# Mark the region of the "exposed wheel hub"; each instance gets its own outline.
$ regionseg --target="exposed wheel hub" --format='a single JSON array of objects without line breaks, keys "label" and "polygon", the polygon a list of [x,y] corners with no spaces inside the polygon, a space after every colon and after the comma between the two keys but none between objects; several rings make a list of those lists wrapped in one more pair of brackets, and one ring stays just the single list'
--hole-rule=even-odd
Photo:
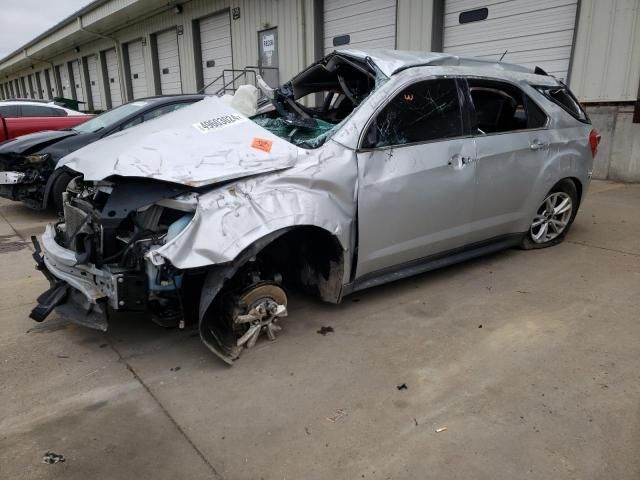
[{"label": "exposed wheel hub", "polygon": [[240,296],[238,312],[234,319],[234,323],[238,330],[247,329],[236,341],[238,347],[252,348],[263,333],[271,340],[275,340],[275,334],[282,329],[277,323],[279,318],[287,316],[287,296],[282,288],[274,284],[262,284],[248,289]]}]

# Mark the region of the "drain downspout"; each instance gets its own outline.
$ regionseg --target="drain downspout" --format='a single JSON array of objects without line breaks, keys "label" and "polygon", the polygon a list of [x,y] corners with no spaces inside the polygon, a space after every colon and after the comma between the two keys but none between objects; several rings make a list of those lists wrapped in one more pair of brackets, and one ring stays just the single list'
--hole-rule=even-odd
[{"label": "drain downspout", "polygon": [[82,21],[82,17],[78,15],[77,19],[78,27],[80,31],[88,33],[95,36],[109,40],[113,42],[115,47],[118,66],[119,83],[121,94],[121,98],[125,104],[128,99],[126,92],[124,88],[125,87],[124,76],[124,68],[122,58],[121,49],[121,45],[119,41],[114,37],[98,33],[87,29],[83,27]]}]

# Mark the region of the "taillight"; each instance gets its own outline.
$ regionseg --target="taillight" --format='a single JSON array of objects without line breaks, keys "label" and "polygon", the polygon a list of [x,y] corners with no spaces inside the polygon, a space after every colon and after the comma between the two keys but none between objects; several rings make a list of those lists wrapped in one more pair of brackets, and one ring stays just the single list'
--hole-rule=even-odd
[{"label": "taillight", "polygon": [[591,150],[592,156],[594,158],[597,152],[598,146],[601,140],[601,136],[597,130],[593,128],[590,132],[589,137],[589,145]]}]

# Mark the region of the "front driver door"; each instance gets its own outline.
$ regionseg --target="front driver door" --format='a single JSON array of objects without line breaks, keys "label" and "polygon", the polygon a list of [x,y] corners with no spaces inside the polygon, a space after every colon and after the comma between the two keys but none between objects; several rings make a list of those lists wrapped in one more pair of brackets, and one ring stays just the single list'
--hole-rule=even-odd
[{"label": "front driver door", "polygon": [[387,272],[435,254],[460,247],[467,243],[474,196],[475,150],[473,139],[466,136],[464,97],[456,79],[448,78],[415,81],[401,88],[384,108],[378,112],[366,130],[362,145],[357,154],[359,175],[358,200],[358,246],[356,275],[360,280],[363,275]]}]

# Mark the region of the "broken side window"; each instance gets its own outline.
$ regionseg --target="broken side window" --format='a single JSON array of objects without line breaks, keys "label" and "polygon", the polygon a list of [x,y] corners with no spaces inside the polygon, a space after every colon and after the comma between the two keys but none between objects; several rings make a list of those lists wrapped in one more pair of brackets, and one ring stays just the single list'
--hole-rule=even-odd
[{"label": "broken side window", "polygon": [[405,88],[389,102],[373,121],[365,137],[363,148],[376,148],[437,140],[461,136],[463,131],[461,108],[455,79],[434,79],[415,83]]},{"label": "broken side window", "polygon": [[558,105],[578,120],[584,123],[590,123],[590,119],[576,98],[566,86],[562,85],[557,87],[537,86],[535,88],[552,101]]},{"label": "broken side window", "polygon": [[512,131],[539,128],[543,128],[547,121],[547,117],[543,110],[534,103],[530,98],[514,85],[498,81],[481,79],[468,79],[468,84],[474,107],[476,128],[480,134],[501,133]]}]

